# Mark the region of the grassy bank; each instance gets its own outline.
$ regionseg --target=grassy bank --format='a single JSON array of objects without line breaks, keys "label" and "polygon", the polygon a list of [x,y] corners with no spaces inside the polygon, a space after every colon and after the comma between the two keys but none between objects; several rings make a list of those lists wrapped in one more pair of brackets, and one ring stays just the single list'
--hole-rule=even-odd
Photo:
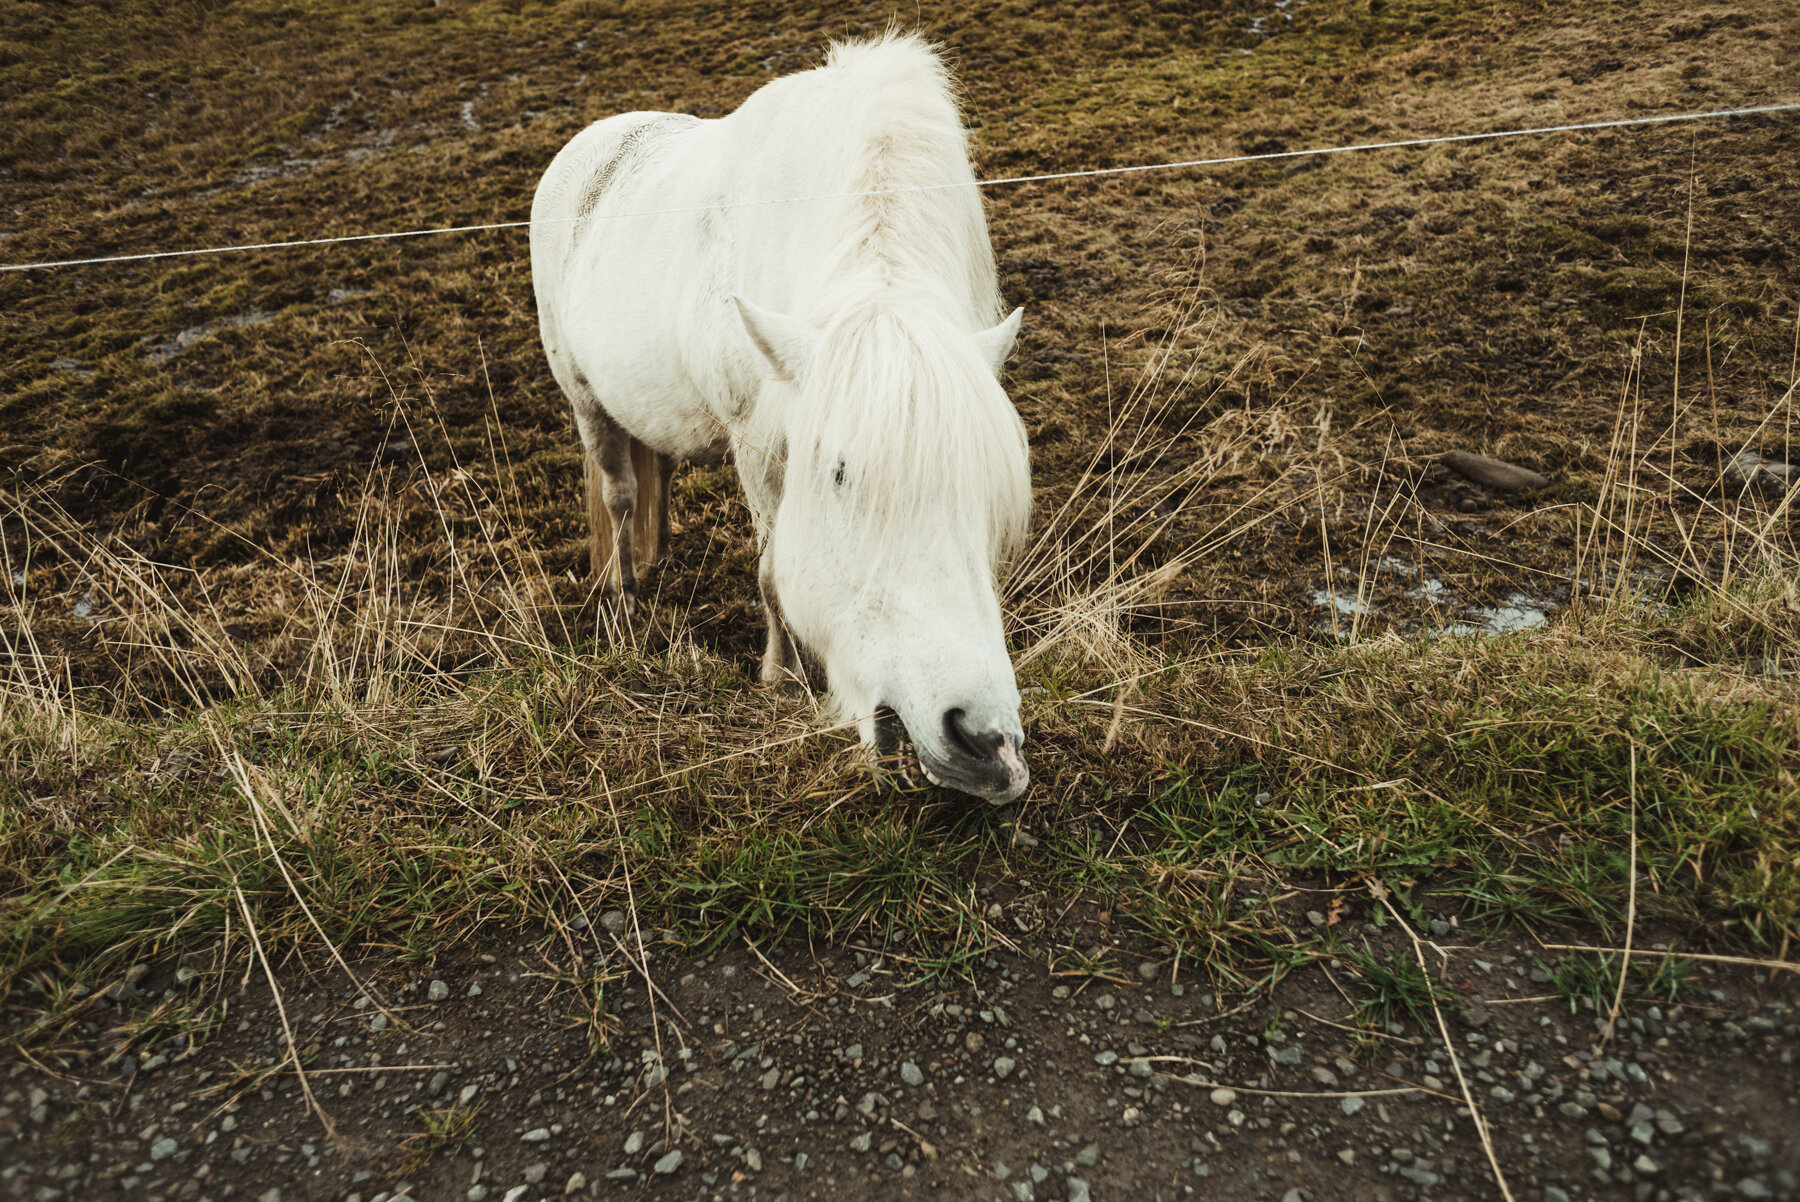
[{"label": "grassy bank", "polygon": [[[1024,575],[1016,638],[1035,781],[1024,803],[1001,811],[906,782],[894,765],[871,766],[814,697],[757,688],[744,665],[697,646],[673,603],[645,627],[582,632],[522,562],[498,556],[478,532],[503,520],[505,501],[467,496],[476,536],[455,543],[458,586],[447,597],[404,581],[396,523],[372,498],[362,538],[340,561],[264,567],[263,606],[286,620],[275,636],[248,640],[206,598],[231,582],[167,569],[83,535],[41,497],[8,502],[40,564],[11,563],[0,823],[0,992],[69,990],[156,955],[215,969],[247,954],[246,932],[282,953],[357,945],[415,958],[484,929],[580,927],[615,906],[689,947],[784,933],[876,939],[947,971],[994,946],[1015,946],[1068,968],[1108,974],[1145,942],[1188,954],[1199,972],[1242,983],[1324,948],[1370,912],[1369,882],[1395,889],[1417,918],[1446,913],[1477,929],[1515,921],[1536,932],[1575,922],[1619,941],[1635,870],[1638,938],[1781,951],[1800,928],[1800,722],[1792,676],[1800,613],[1795,573],[1770,558],[1731,582],[1699,584],[1682,600],[1627,590],[1581,599],[1548,628],[1490,639],[1402,633],[1170,651],[1128,633],[1156,570]],[[70,612],[71,592],[34,589],[78,570],[105,604],[100,620]],[[1040,534],[1039,561],[1080,563],[1083,538],[1051,525]],[[44,651],[74,624],[90,644],[80,662]],[[1090,486],[1115,515],[1157,513],[1121,500],[1103,477]],[[1112,525],[1152,544],[1157,526],[1142,516]]]}]

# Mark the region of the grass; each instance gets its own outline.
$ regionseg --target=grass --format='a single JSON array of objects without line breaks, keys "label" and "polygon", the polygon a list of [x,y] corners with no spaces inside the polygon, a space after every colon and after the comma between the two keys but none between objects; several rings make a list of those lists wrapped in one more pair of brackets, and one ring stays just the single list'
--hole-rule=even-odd
[{"label": "grass", "polygon": [[[874,938],[943,972],[993,946],[1015,946],[1089,973],[1119,972],[1134,944],[1176,950],[1220,982],[1249,983],[1331,948],[1337,923],[1370,919],[1360,881],[1428,891],[1476,930],[1583,923],[1618,939],[1626,885],[1627,802],[1636,804],[1640,921],[1675,937],[1776,951],[1800,929],[1799,731],[1786,664],[1800,638],[1800,594],[1777,542],[1755,543],[1764,561],[1670,603],[1616,585],[1575,606],[1549,629],[1494,640],[1388,634],[1238,648],[1145,641],[1128,628],[1185,557],[1152,559],[1166,477],[1133,477],[1115,465],[1076,488],[1067,518],[1045,523],[1015,579],[1016,636],[1036,783],[1017,811],[986,808],[873,771],[813,697],[756,688],[743,668],[693,643],[672,604],[647,627],[603,641],[575,633],[536,563],[491,538],[517,500],[427,476],[451,539],[454,587],[445,596],[408,578],[402,520],[372,477],[360,538],[340,559],[265,568],[263,605],[286,616],[276,636],[244,642],[207,598],[229,586],[228,572],[177,572],[85,531],[41,487],[10,498],[5,518],[26,555],[8,566],[7,795],[0,813],[0,937],[7,993],[37,990],[47,1039],[80,1017],[68,980],[97,981],[147,957],[174,956],[210,972],[242,954],[246,919],[267,947],[360,945],[417,958],[484,928],[570,928],[628,900],[654,936],[696,949],[786,933]],[[1374,995],[1364,1004],[1380,1019],[1424,1004],[1406,960],[1338,950]],[[1335,929],[1322,936],[1297,920],[1295,887],[1329,894]],[[103,597],[100,621],[71,616],[69,596]],[[72,676],[71,627],[97,647]],[[179,1029],[185,998],[151,1022]],[[1221,435],[1255,446],[1254,426]]]},{"label": "grass", "polygon": [[[1731,490],[1719,464],[1741,447],[1785,457],[1795,400],[1793,267],[1770,255],[1792,213],[1788,127],[1770,121],[1715,130],[1703,158],[1667,131],[1181,176],[994,194],[1003,283],[1034,323],[1009,380],[1033,439],[1038,533],[1007,584],[1035,785],[1018,808],[992,811],[869,766],[815,698],[752,685],[754,553],[729,469],[689,470],[677,482],[677,550],[637,626],[596,607],[583,578],[572,437],[540,361],[517,246],[493,238],[3,279],[0,583],[0,997],[21,1043],[46,1047],[84,1031],[84,994],[155,958],[199,970],[184,992],[152,1000],[115,1050],[205,1032],[216,991],[251,958],[246,919],[272,960],[330,944],[414,959],[499,929],[547,931],[603,1039],[607,1009],[585,936],[606,908],[634,907],[648,937],[697,949],[785,934],[866,938],[946,976],[995,947],[1016,947],[1071,971],[1116,975],[1136,947],[1162,947],[1222,985],[1254,985],[1319,955],[1353,958],[1382,1015],[1426,1001],[1366,900],[1373,880],[1411,910],[1451,908],[1474,933],[1583,925],[1618,943],[1635,863],[1639,939],[1785,953],[1800,924],[1794,671],[1800,603],[1787,503]],[[0,159],[19,201],[5,257],[512,217],[549,152],[588,118],[641,103],[716,112],[816,50],[827,14],[777,13],[774,34],[674,4],[649,18],[615,7],[285,3],[142,26],[131,8],[26,13],[35,59],[1,56]],[[1573,82],[1584,40],[1658,28],[1635,7],[1565,22],[1547,7],[1509,6],[1499,38],[1494,7],[1315,2],[1292,34],[1246,47],[1236,7],[1191,22],[1177,13],[918,10],[963,64],[984,174],[1041,170],[1753,100],[1791,34],[1742,21],[1699,30],[1718,74],[1700,79],[1648,41],[1629,77]],[[1453,445],[1532,463],[1556,483],[1523,503],[1460,490],[1433,458]],[[1432,634],[1517,588],[1560,604],[1547,629],[1481,641]],[[143,345],[255,309],[270,322],[219,326],[173,360],[151,362]],[[1681,988],[1673,960],[1634,966],[1654,993]],[[367,59],[394,64],[382,88],[363,86]],[[532,69],[499,73],[523,45]]]}]

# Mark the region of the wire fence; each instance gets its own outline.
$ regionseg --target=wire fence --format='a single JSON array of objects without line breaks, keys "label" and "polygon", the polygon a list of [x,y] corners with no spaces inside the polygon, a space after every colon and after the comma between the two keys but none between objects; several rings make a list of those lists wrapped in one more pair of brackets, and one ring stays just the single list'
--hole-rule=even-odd
[{"label": "wire fence", "polygon": [[[827,193],[557,218],[552,224],[655,216],[964,188],[986,188],[1195,169],[1258,162],[1606,130],[1785,113],[1800,110],[1800,101],[1756,106],[1414,138],[1029,175],[874,190]],[[534,224],[530,219],[275,241],[187,248],[118,255],[108,255],[0,265],[0,272],[18,272],[178,258],[278,250],[527,228]]]}]

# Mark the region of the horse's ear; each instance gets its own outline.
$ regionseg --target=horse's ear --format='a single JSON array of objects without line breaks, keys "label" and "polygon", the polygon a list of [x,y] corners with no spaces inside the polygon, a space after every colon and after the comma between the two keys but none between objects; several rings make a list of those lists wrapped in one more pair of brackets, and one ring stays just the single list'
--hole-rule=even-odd
[{"label": "horse's ear", "polygon": [[997,376],[1014,346],[1022,321],[1022,308],[1017,308],[998,325],[973,335],[976,345]]},{"label": "horse's ear", "polygon": [[802,320],[758,306],[734,295],[733,299],[745,329],[778,378],[791,381],[799,379],[811,363],[820,337],[818,331]]}]

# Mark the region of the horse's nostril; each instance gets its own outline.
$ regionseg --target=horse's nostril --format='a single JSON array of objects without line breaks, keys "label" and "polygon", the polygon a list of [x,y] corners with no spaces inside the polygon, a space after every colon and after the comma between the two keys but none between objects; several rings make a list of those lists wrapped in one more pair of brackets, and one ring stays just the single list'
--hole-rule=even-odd
[{"label": "horse's nostril", "polygon": [[992,759],[1004,737],[999,731],[979,732],[970,730],[965,722],[966,712],[959,707],[945,712],[944,727],[947,740],[952,747],[973,759],[983,760]]}]

